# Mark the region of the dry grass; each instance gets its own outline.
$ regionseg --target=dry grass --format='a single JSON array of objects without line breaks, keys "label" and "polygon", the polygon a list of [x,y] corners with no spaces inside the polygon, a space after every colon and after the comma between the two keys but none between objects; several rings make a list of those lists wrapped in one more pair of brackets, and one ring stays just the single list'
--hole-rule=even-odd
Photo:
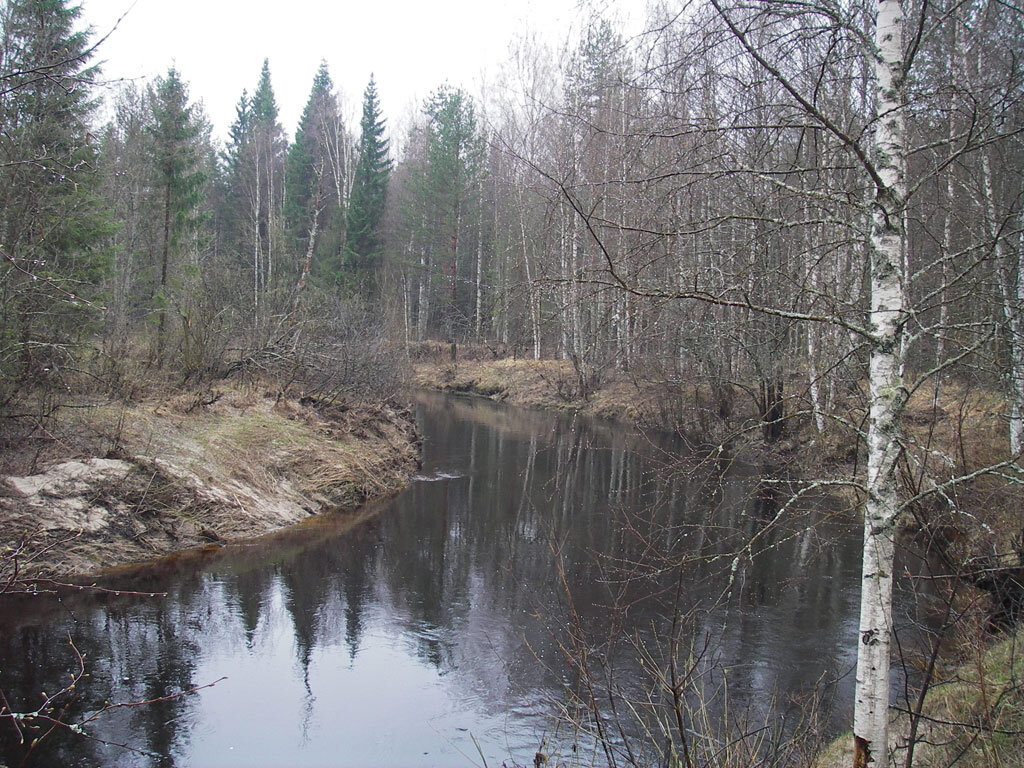
[{"label": "dry grass", "polygon": [[294,523],[330,508],[352,508],[369,498],[391,494],[405,485],[418,462],[417,436],[409,413],[384,404],[356,404],[348,406],[281,399],[252,387],[222,386],[215,390],[182,392],[139,403],[101,406],[75,411],[73,430],[95,436],[84,443],[96,454],[124,460],[129,468],[117,482],[102,481],[103,487],[77,488],[73,504],[107,521],[102,529],[83,533],[49,522],[46,531],[34,530],[28,509],[45,499],[0,497],[0,522],[10,536],[33,536],[41,547],[67,539],[34,562],[37,572],[77,573],[148,558],[189,547],[250,537]]},{"label": "dry grass", "polygon": [[448,392],[471,394],[524,407],[541,408],[549,410],[579,412],[598,417],[653,425],[658,423],[658,409],[665,393],[652,387],[642,387],[624,377],[609,377],[608,381],[588,398],[581,398],[576,391],[575,376],[570,362],[558,360],[505,359],[460,360],[456,363],[446,362],[419,362],[414,365],[413,384],[418,387]]},{"label": "dry grass", "polygon": [[1005,637],[985,650],[977,650],[974,658],[957,669],[948,682],[932,687],[926,699],[923,712],[926,718],[921,730],[921,742],[915,749],[915,764],[919,766],[943,766],[955,764],[964,768],[1008,768],[1024,766],[1024,630],[1018,630],[1015,634]]},{"label": "dry grass", "polygon": [[[920,768],[936,768],[955,765],[959,768],[1022,768],[1024,764],[1024,630],[1018,629],[1015,634],[1001,637],[987,647],[977,646],[974,657],[950,672],[946,681],[931,688],[926,696],[911,764]],[[814,768],[848,768],[852,763],[852,735],[847,732],[830,744],[814,761]],[[909,718],[901,712],[892,718],[890,732],[890,766],[907,766]]]}]

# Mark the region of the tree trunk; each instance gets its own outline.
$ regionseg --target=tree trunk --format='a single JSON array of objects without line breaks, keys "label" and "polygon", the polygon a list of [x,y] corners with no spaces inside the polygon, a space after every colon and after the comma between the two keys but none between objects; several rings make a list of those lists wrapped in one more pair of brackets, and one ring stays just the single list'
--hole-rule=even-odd
[{"label": "tree trunk", "polygon": [[426,249],[424,246],[421,251],[420,264],[420,269],[418,285],[417,320],[417,341],[421,343],[425,340],[429,318],[430,286],[431,277],[430,273],[432,266]]},{"label": "tree trunk", "polygon": [[450,306],[448,324],[448,332],[452,361],[456,359],[456,347],[458,307],[457,287],[458,283],[458,258],[457,254],[459,229],[461,222],[461,206],[457,198],[454,208],[453,227],[450,239],[450,262],[451,274],[450,297]]},{"label": "tree trunk", "polygon": [[1021,300],[1024,295],[1024,283],[1021,279],[1021,268],[1024,264],[1024,255],[1019,250],[1014,256],[1008,253],[996,212],[994,187],[990,159],[983,149],[981,163],[982,170],[986,227],[993,244],[1003,302],[1002,311],[1005,319],[1009,361],[1007,376],[1009,408],[1009,441],[1011,453],[1018,454],[1024,445],[1024,321]]},{"label": "tree trunk", "polygon": [[[541,347],[539,313],[539,301],[536,294],[537,289],[534,283],[529,252],[528,240],[526,232],[525,217],[522,207],[520,207],[519,216],[520,230],[526,279],[531,326],[533,353],[533,359],[537,360],[541,359]],[[522,206],[522,200],[519,205]]]},{"label": "tree trunk", "polygon": [[869,422],[867,444],[867,499],[865,511],[861,599],[854,721],[854,767],[859,768],[887,764],[890,654],[894,544],[896,520],[899,507],[895,466],[901,449],[901,417],[907,394],[902,381],[902,351],[904,294],[902,281],[904,237],[905,161],[903,38],[903,11],[899,0],[880,0],[875,32],[878,117],[874,150],[877,174],[871,235],[871,346],[869,364]]},{"label": "tree trunk", "polygon": [[163,364],[166,328],[166,291],[168,276],[168,269],[170,242],[171,194],[171,186],[168,182],[165,189],[163,236],[162,251],[160,289],[161,305],[159,309],[159,314],[157,348],[157,369],[162,368]]}]

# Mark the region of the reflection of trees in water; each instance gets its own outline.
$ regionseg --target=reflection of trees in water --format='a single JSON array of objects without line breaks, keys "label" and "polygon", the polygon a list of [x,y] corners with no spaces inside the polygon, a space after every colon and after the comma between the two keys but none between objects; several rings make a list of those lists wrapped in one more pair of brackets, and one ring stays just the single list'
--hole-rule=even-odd
[{"label": "reflection of trees in water", "polygon": [[[683,616],[687,636],[677,638],[677,647],[689,648],[709,636],[713,649],[705,659],[705,690],[719,691],[722,669],[729,667],[731,695],[741,704],[787,710],[787,700],[772,702],[774,692],[808,690],[825,669],[805,662],[816,657],[834,673],[841,672],[844,623],[852,612],[839,587],[857,566],[856,542],[813,507],[788,510],[781,522],[775,492],[739,472],[700,471],[690,477],[663,472],[618,441],[597,440],[580,424],[554,431],[542,446],[531,440],[500,442],[497,454],[512,451],[521,455],[509,464],[520,467],[521,494],[515,504],[515,485],[504,481],[500,467],[491,473],[493,509],[506,514],[479,518],[498,530],[515,529],[521,536],[480,534],[479,540],[499,550],[488,553],[487,562],[512,562],[505,575],[525,573],[546,592],[533,591],[531,608],[547,621],[525,628],[529,648],[512,646],[516,656],[508,665],[519,670],[544,670],[544,665],[530,664],[533,654],[548,665],[545,675],[527,674],[526,686],[551,692],[562,689],[564,630],[571,625],[592,652],[590,672],[606,692],[609,686],[631,706],[646,703],[655,721],[663,698],[649,693],[658,687],[649,671],[665,670],[665,640],[677,612]],[[569,593],[560,599],[552,588],[562,576],[554,563],[560,562]],[[813,539],[835,533],[835,540],[819,553]],[[488,575],[496,591],[504,591],[501,574],[491,569]],[[686,584],[681,602],[673,602],[672,585]],[[473,455],[478,467],[496,461],[495,455]],[[557,561],[551,557],[550,542],[557,542]],[[505,551],[499,548],[503,541],[517,542]],[[757,546],[744,553],[744,544],[753,540]],[[469,506],[489,503],[486,497]],[[790,658],[787,647],[799,650]],[[572,611],[563,598],[571,597]]]},{"label": "reflection of trees in water", "polygon": [[[352,664],[376,624],[441,674],[455,697],[491,712],[515,712],[539,718],[537,702],[564,703],[587,674],[606,703],[610,693],[656,723],[671,700],[657,676],[669,670],[669,656],[709,645],[694,679],[709,692],[718,692],[726,668],[735,706],[767,707],[773,691],[807,689],[827,667],[840,672],[847,659],[840,651],[856,617],[839,585],[849,583],[859,564],[859,536],[826,521],[812,503],[779,516],[778,501],[737,464],[671,471],[665,463],[678,447],[584,420],[527,413],[485,405],[445,402],[423,407],[420,417],[428,451],[424,472],[448,471],[465,476],[415,484],[377,518],[352,530],[327,526],[280,549],[252,548],[194,575],[179,575],[168,601],[103,601],[82,610],[73,632],[97,665],[88,695],[97,700],[136,700],[210,681],[194,679],[196,658],[212,637],[261,654],[260,637],[275,618],[270,607],[282,604],[296,647],[296,662],[307,687],[307,723],[315,706],[310,678],[317,656],[343,648]],[[116,715],[105,732],[131,735],[162,755],[172,755],[189,736],[188,699]],[[4,658],[38,659],[58,653],[62,633],[25,631],[5,639]],[[13,689],[40,690],[53,683],[27,663]],[[589,653],[584,664],[566,656],[568,630]],[[75,753],[103,763],[103,748],[76,744]],[[614,725],[606,704],[595,710],[583,697],[581,709]]]},{"label": "reflection of trees in water", "polygon": [[[652,660],[665,669],[666,638],[677,610],[685,617],[685,637],[676,638],[678,647],[689,647],[710,636],[714,648],[705,661],[707,688],[718,690],[722,668],[729,666],[734,698],[744,705],[767,706],[776,690],[807,690],[827,666],[840,671],[843,622],[851,610],[838,586],[857,566],[856,536],[843,544],[842,526],[829,526],[815,508],[788,510],[780,523],[777,495],[737,467],[707,468],[689,474],[669,471],[635,451],[636,442],[614,432],[592,433],[585,422],[547,418],[547,427],[518,438],[515,432],[495,431],[482,440],[477,426],[451,425],[447,439],[470,446],[474,479],[421,485],[414,506],[442,509],[417,533],[417,519],[403,511],[388,520],[388,542],[393,530],[420,548],[420,559],[403,560],[387,571],[392,595],[418,580],[411,572],[419,568],[432,596],[441,595],[449,614],[443,619],[421,612],[414,617],[438,627],[465,609],[466,579],[511,615],[537,614],[542,621],[519,624],[503,640],[506,668],[521,696],[560,696],[566,675],[564,633],[573,622],[593,653],[597,678],[632,700],[660,704],[650,672]],[[557,589],[563,572],[572,600],[573,612]],[[818,558],[815,537],[837,535]],[[461,548],[436,547],[433,541],[459,538]],[[680,602],[673,602],[672,586],[681,581],[686,587]],[[743,554],[743,545],[753,539],[757,546]],[[787,646],[800,649],[795,659],[787,655]],[[819,666],[805,664],[807,658],[819,658]],[[422,562],[428,549],[435,559]],[[773,706],[786,710],[784,699]]]},{"label": "reflection of trees in water", "polygon": [[262,616],[268,603],[274,577],[273,571],[268,568],[251,568],[240,570],[227,576],[225,582],[226,588],[238,613],[245,635],[247,647],[251,650],[254,646],[256,633]]},{"label": "reflection of trees in water", "polygon": [[358,652],[362,635],[364,631],[364,613],[367,601],[371,597],[373,588],[373,578],[370,572],[375,569],[382,544],[379,527],[376,521],[371,521],[368,525],[364,526],[338,542],[339,552],[343,555],[340,567],[340,575],[344,597],[345,637],[350,659],[354,659]]},{"label": "reflection of trees in water", "polygon": [[[127,743],[136,750],[136,763],[170,766],[186,735],[178,726],[191,705],[189,698],[173,696],[196,685],[194,677],[198,646],[194,638],[199,627],[218,614],[223,595],[196,578],[180,582],[167,598],[130,598],[103,596],[84,603],[68,600],[69,611],[61,621],[42,627],[23,627],[11,633],[2,633],[3,683],[8,694],[58,690],[76,664],[68,643],[69,633],[85,659],[88,676],[64,716],[65,722],[73,722],[111,702],[152,702],[139,706],[112,710],[87,727],[88,738],[56,730],[46,738],[33,756],[34,765],[105,765],[121,759],[128,753],[114,744]],[[21,750],[5,732],[0,738],[0,758],[16,765]]]}]

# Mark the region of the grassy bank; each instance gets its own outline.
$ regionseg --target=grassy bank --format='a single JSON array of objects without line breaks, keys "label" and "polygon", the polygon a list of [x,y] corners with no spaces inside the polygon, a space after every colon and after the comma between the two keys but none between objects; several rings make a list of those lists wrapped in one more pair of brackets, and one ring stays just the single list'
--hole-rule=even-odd
[{"label": "grassy bank", "polygon": [[[1014,633],[1000,636],[985,647],[976,647],[958,664],[951,664],[937,671],[937,681],[928,690],[920,706],[918,701],[898,702],[890,730],[890,751],[895,765],[907,765],[911,740],[914,748],[909,760],[916,766],[958,766],[962,768],[1019,768],[1024,765],[1024,631],[1018,630]],[[848,768],[852,763],[852,736],[848,732],[834,741],[817,758],[813,768]]]},{"label": "grassy bank", "polygon": [[519,406],[552,410],[577,412],[597,417],[639,423],[644,426],[675,430],[699,427],[705,423],[701,393],[686,392],[687,405],[697,405],[698,410],[683,407],[683,392],[626,376],[608,377],[601,387],[583,398],[574,384],[574,374],[569,361],[506,359],[462,359],[456,362],[444,360],[422,360],[414,364],[412,382],[415,386],[441,391],[479,396]]},{"label": "grassy bank", "polygon": [[5,571],[0,578],[59,577],[92,572],[115,565],[143,561],[188,548],[223,544],[290,525],[327,510],[353,508],[370,498],[389,495],[403,487],[418,463],[417,437],[411,414],[392,405],[363,403],[336,404],[284,398],[253,385],[222,384],[217,387],[167,396],[154,393],[129,404],[111,403],[64,409],[61,428],[72,439],[47,441],[45,451],[27,444],[22,448],[32,456],[7,457],[8,473],[0,482],[0,560]]}]

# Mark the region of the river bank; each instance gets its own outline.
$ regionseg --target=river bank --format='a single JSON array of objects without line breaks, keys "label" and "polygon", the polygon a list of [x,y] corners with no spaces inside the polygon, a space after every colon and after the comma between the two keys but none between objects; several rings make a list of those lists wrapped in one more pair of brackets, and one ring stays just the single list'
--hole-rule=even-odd
[{"label": "river bank", "polygon": [[450,360],[420,360],[413,365],[413,384],[421,388],[483,397],[512,405],[564,412],[576,412],[590,416],[627,422],[674,431],[683,426],[697,426],[700,414],[690,413],[684,424],[675,419],[664,387],[625,377],[609,378],[601,387],[583,397],[573,383],[574,374],[569,361],[501,358],[497,359],[471,359]]},{"label": "river bank", "polygon": [[[933,685],[920,700],[898,700],[892,707],[889,750],[895,765],[938,766],[958,765],[964,768],[1006,768],[1023,765],[1024,727],[1024,630],[1019,628],[1014,632],[998,635],[974,647],[959,664],[939,662],[938,678],[942,681]],[[853,764],[852,734],[848,732],[831,742],[813,761],[812,768],[846,768]],[[907,755],[911,744],[914,752]]]},{"label": "river bank", "polygon": [[[517,406],[583,414],[675,434],[696,449],[693,455],[730,456],[761,466],[766,474],[782,478],[826,479],[855,506],[863,493],[857,482],[865,462],[862,427],[868,419],[862,392],[854,387],[842,405],[832,406],[838,417],[828,419],[822,432],[815,425],[805,383],[787,382],[777,433],[768,439],[756,403],[756,386],[723,385],[715,393],[706,385],[658,381],[644,375],[609,371],[600,384],[584,397],[572,385],[574,372],[569,361],[498,358],[468,354],[457,362],[436,351],[414,362],[412,383],[420,388],[480,397]],[[903,420],[907,466],[905,481],[915,485],[913,492],[920,495],[928,486],[957,476],[970,478],[957,484],[955,500],[937,493],[909,507],[902,525],[941,542],[956,567],[1000,552],[994,565],[1018,567],[1023,556],[1019,485],[998,472],[986,473],[983,468],[997,466],[1006,459],[1006,403],[999,394],[951,380],[944,382],[939,393],[929,386],[915,390],[905,408]]]},{"label": "river bank", "polygon": [[[570,361],[497,358],[473,350],[453,362],[445,351],[423,354],[412,366],[412,385],[424,389],[482,397],[516,406],[576,413],[674,433],[685,439],[709,445],[731,442],[734,448],[771,454],[774,464],[783,462],[799,449],[803,468],[825,466],[834,470],[855,469],[858,461],[858,441],[851,428],[867,418],[862,393],[853,387],[840,407],[838,403],[833,406],[844,418],[826,420],[823,434],[816,429],[806,381],[786,381],[781,403],[780,428],[770,440],[764,438],[756,385],[722,384],[715,391],[705,382],[666,381],[653,373],[608,371],[587,393],[581,393]],[[906,407],[905,426],[913,444],[926,443],[934,460],[971,466],[995,462],[1006,447],[1005,402],[1000,395],[946,381],[937,399],[931,386],[915,390]]]},{"label": "river bank", "polygon": [[[903,531],[938,556],[944,574],[929,611],[957,617],[936,627],[938,650],[924,703],[909,698],[896,704],[892,732],[893,748],[904,765],[907,743],[917,744],[916,765],[946,764],[957,760],[973,768],[1004,766],[1009,755],[1020,755],[1021,648],[1020,619],[1022,615],[1024,532],[1021,527],[1019,485],[999,471],[987,473],[982,470],[1006,461],[1006,403],[999,394],[949,379],[938,389],[924,386],[913,393],[904,413],[906,471],[902,474],[908,495],[920,495],[921,500],[908,506],[902,518]],[[840,418],[829,422],[825,434],[815,428],[808,399],[793,381],[785,405],[786,424],[775,441],[764,439],[752,392],[736,387],[726,409],[717,408],[715,395],[696,386],[666,385],[613,373],[585,399],[571,394],[572,365],[565,361],[433,359],[416,363],[414,378],[419,386],[533,407],[578,412],[678,433],[691,442],[705,440],[715,456],[715,443],[762,466],[766,474],[800,479],[829,478],[841,481],[852,510],[859,505],[858,478],[865,464],[857,427],[867,420],[860,393],[853,388]],[[849,734],[836,740],[819,755],[814,765],[825,768],[852,764]],[[927,495],[928,486],[958,476],[966,478],[950,492]]]},{"label": "river bank", "polygon": [[62,442],[32,471],[7,474],[0,479],[0,581],[9,584],[35,578],[70,578],[118,565],[141,562],[190,548],[221,545],[276,530],[330,510],[350,510],[370,499],[392,495],[404,487],[419,464],[418,437],[411,412],[389,403],[331,403],[283,398],[254,386],[225,385],[130,403],[107,403],[66,410],[66,431],[77,436],[73,444]]}]

